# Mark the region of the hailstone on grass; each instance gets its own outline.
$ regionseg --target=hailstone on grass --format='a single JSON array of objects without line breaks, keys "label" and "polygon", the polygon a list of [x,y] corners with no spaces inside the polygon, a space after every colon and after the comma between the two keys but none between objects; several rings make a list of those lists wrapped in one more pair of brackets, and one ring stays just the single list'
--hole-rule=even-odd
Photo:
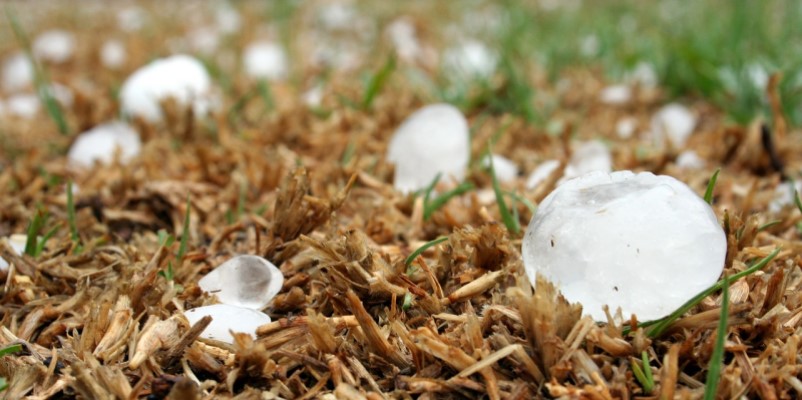
[{"label": "hailstone on grass", "polygon": [[692,133],[696,125],[696,116],[686,107],[680,104],[672,103],[661,108],[653,117],[651,121],[651,129],[654,141],[661,146],[666,138],[675,148],[679,148],[683,147]]},{"label": "hailstone on grass", "polygon": [[558,187],[541,202],[526,231],[522,250],[526,272],[533,285],[538,274],[552,281],[570,301],[582,303],[585,312],[600,321],[606,320],[602,305],[608,305],[613,313],[620,306],[625,318],[634,313],[642,321],[664,317],[716,281],[722,271],[727,247],[725,235],[709,205],[683,183],[669,176],[657,176],[647,172],[636,174],[628,170],[609,173],[594,172],[566,182]]},{"label": "hailstone on grass", "polygon": [[23,52],[18,52],[6,59],[3,66],[3,74],[2,78],[3,88],[8,92],[10,92],[26,88],[32,83],[34,74],[34,68],[29,58]]},{"label": "hailstone on grass", "polygon": [[174,55],[169,57],[156,60],[134,72],[123,84],[120,91],[120,100],[123,113],[132,116],[139,116],[150,122],[159,122],[162,117],[160,102],[172,97],[180,106],[192,106],[196,114],[202,114],[209,110],[211,91],[211,80],[206,70],[201,62],[194,58],[186,55]]},{"label": "hailstone on grass", "polygon": [[498,61],[498,56],[484,44],[475,40],[466,40],[446,50],[443,55],[443,61],[446,70],[453,74],[458,78],[473,79],[487,79],[491,78],[496,68]]},{"label": "hailstone on grass", "polygon": [[[27,235],[21,234],[14,234],[10,236],[9,235],[8,240],[11,247],[19,256],[24,252],[27,241]],[[7,270],[9,266],[8,262],[0,256],[0,270]]]},{"label": "hailstone on grass", "polygon": [[405,193],[425,188],[440,174],[441,181],[463,180],[469,159],[469,131],[467,121],[461,112],[454,106],[442,103],[425,106],[409,116],[395,132],[389,144],[387,160],[395,164],[394,186],[398,190]]},{"label": "hailstone on grass", "polygon": [[72,56],[75,46],[75,38],[72,33],[62,30],[55,29],[44,32],[37,36],[32,45],[32,49],[33,53],[38,59],[55,63],[62,63],[68,61]]},{"label": "hailstone on grass", "polygon": [[286,53],[281,45],[273,42],[264,41],[250,44],[245,48],[243,56],[243,63],[247,74],[251,77],[270,80],[281,80],[285,78],[288,72],[288,63]]},{"label": "hailstone on grass", "polygon": [[118,40],[113,39],[105,41],[101,48],[100,55],[102,64],[106,67],[112,69],[117,69],[123,66],[127,57],[126,50],[124,44]]},{"label": "hailstone on grass", "polygon": [[519,171],[518,166],[511,160],[503,156],[497,154],[493,154],[488,159],[487,155],[482,161],[482,165],[487,168],[489,168],[491,159],[493,164],[495,175],[499,182],[509,182],[513,181],[517,178]]},{"label": "hailstone on grass", "polygon": [[137,132],[130,126],[123,122],[118,121],[101,124],[79,135],[68,152],[68,160],[71,165],[88,168],[93,166],[96,161],[102,164],[110,164],[114,159],[115,155],[119,152],[119,161],[124,164],[138,155],[141,149],[141,141]]},{"label": "hailstone on grass", "polygon": [[216,305],[203,306],[185,311],[184,314],[192,326],[205,316],[212,316],[212,321],[200,335],[201,338],[210,339],[233,344],[233,337],[230,332],[238,332],[247,333],[256,338],[256,330],[259,326],[272,322],[269,316],[259,311],[225,304],[214,304]]},{"label": "hailstone on grass", "polygon": [[622,84],[617,84],[608,86],[602,89],[599,94],[599,98],[600,102],[610,105],[620,105],[628,103],[632,97],[631,89],[629,86]]},{"label": "hailstone on grass", "polygon": [[208,293],[216,295],[220,302],[228,305],[260,310],[265,307],[281,289],[284,280],[283,275],[277,267],[262,257],[250,255],[240,255],[228,260],[210,272],[199,281],[200,288]]}]

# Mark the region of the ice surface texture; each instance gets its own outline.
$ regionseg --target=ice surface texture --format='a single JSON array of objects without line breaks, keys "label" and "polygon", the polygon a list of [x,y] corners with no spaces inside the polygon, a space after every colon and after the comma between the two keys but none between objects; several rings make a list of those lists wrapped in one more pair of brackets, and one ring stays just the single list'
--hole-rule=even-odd
[{"label": "ice surface texture", "polygon": [[192,326],[202,318],[207,315],[212,317],[212,321],[209,326],[205,329],[201,335],[202,338],[216,340],[228,343],[233,343],[233,337],[229,331],[248,333],[255,338],[256,329],[260,326],[271,322],[270,317],[264,313],[251,309],[224,304],[214,304],[216,305],[204,306],[188,310],[184,314]]},{"label": "ice surface texture", "polygon": [[711,208],[685,184],[671,177],[654,175],[647,172],[635,174],[628,170],[610,173],[594,172],[565,182],[543,200],[528,226],[523,245],[523,257],[527,275],[533,283],[537,274],[541,274],[556,284],[569,301],[582,303],[585,312],[597,320],[606,320],[601,306],[608,304],[612,313],[620,306],[626,319],[633,313],[642,321],[661,318],[673,311],[695,295],[715,282],[721,273],[726,252],[726,237]]},{"label": "ice surface texture", "polygon": [[277,267],[268,261],[261,257],[250,255],[240,255],[225,262],[210,272],[198,282],[201,289],[217,296],[220,302],[230,305],[258,310],[266,307],[270,300],[280,291],[283,284],[283,275]]},{"label": "ice surface texture", "polygon": [[407,193],[427,187],[440,172],[442,181],[453,179],[459,181],[463,179],[469,159],[469,133],[467,120],[457,108],[448,104],[432,104],[424,107],[409,116],[393,135],[388,148],[388,161],[395,163],[395,174],[394,185],[397,190]]}]

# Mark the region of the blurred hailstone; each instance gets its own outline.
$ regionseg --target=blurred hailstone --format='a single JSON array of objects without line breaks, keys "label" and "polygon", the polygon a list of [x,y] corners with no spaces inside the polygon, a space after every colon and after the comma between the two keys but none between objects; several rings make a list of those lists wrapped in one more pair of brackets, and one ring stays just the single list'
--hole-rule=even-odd
[{"label": "blurred hailstone", "polygon": [[75,166],[87,168],[92,167],[97,161],[101,164],[109,164],[113,162],[115,156],[119,151],[119,159],[121,163],[125,164],[138,155],[141,149],[141,143],[138,133],[130,126],[122,122],[116,121],[99,125],[79,135],[71,147],[67,155],[69,163]]},{"label": "blurred hailstone", "polygon": [[216,305],[203,306],[185,311],[184,314],[191,325],[197,323],[202,318],[206,316],[212,317],[212,321],[199,337],[203,338],[220,341],[233,344],[233,337],[229,331],[250,334],[254,339],[256,336],[256,331],[259,326],[272,322],[269,316],[259,311],[225,304],[214,304]]},{"label": "blurred hailstone", "polygon": [[624,117],[617,121],[615,130],[618,137],[622,139],[628,139],[632,137],[635,132],[637,121],[634,117]]},{"label": "blurred hailstone", "polygon": [[487,79],[491,78],[496,68],[498,61],[498,56],[484,44],[475,40],[466,40],[454,46],[449,48],[443,53],[443,66],[447,72],[457,74],[456,78],[469,79]]},{"label": "blurred hailstone", "polygon": [[620,105],[628,103],[632,98],[631,89],[628,85],[620,84],[608,86],[602,89],[599,95],[599,99],[602,103],[612,105]]},{"label": "blurred hailstone", "polygon": [[49,30],[38,35],[32,45],[33,54],[39,59],[54,63],[62,63],[68,61],[72,56],[75,46],[75,38],[72,33],[62,30]]},{"label": "blurred hailstone", "polygon": [[485,156],[482,160],[482,166],[486,168],[490,168],[490,161],[492,161],[496,177],[498,181],[504,183],[513,181],[517,178],[519,170],[517,165],[511,160],[501,155],[493,154],[489,157]]},{"label": "blurred hailstone", "polygon": [[26,88],[33,82],[34,72],[34,67],[27,55],[21,52],[17,52],[6,59],[3,65],[3,74],[2,81],[4,90],[10,92]]},{"label": "blurred hailstone", "polygon": [[[7,238],[11,247],[17,255],[21,255],[24,252],[27,241],[27,235],[21,234],[13,234]],[[8,269],[9,265],[7,261],[0,256],[0,270],[4,271]]]},{"label": "blurred hailstone", "polygon": [[288,71],[288,60],[284,48],[278,43],[267,41],[261,41],[252,43],[245,48],[243,56],[243,62],[246,74],[254,78],[272,80],[282,80],[286,78]]},{"label": "blurred hailstone", "polygon": [[123,84],[120,91],[120,98],[122,113],[131,116],[139,116],[150,122],[159,122],[162,118],[161,101],[172,98],[181,106],[191,106],[197,116],[208,112],[214,101],[212,90],[211,80],[202,63],[193,57],[185,55],[174,55],[169,57],[155,60],[135,71]]},{"label": "blurred hailstone", "polygon": [[[609,150],[605,144],[597,140],[592,140],[587,142],[576,143],[572,146],[573,150],[571,158],[567,164],[562,177],[557,181],[559,185],[573,178],[592,172],[611,172],[612,168],[612,158]],[[527,189],[535,189],[551,175],[559,166],[559,160],[549,160],[542,163],[531,173],[527,179],[526,184]]]},{"label": "blurred hailstone", "polygon": [[123,66],[127,57],[126,50],[123,43],[120,41],[115,39],[111,39],[104,42],[101,48],[100,56],[101,62],[105,67],[112,69],[117,69]]},{"label": "blurred hailstone", "polygon": [[657,145],[662,145],[666,138],[676,148],[682,148],[685,144],[692,133],[696,125],[696,116],[686,107],[677,103],[671,103],[661,108],[653,117],[651,121],[651,130],[652,138]]},{"label": "blurred hailstone", "polygon": [[693,150],[685,150],[678,155],[675,162],[678,167],[684,169],[692,170],[696,170],[704,168],[706,164],[704,160]]}]

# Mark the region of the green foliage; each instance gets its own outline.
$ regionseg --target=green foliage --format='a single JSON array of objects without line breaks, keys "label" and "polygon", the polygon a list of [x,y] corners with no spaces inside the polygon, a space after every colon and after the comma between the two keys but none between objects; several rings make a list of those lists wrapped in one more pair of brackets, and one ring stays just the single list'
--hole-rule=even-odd
[{"label": "green foliage", "polygon": [[647,395],[653,391],[655,384],[649,361],[648,355],[646,351],[643,351],[641,359],[642,367],[637,362],[633,360],[630,362],[633,373]]},{"label": "green foliage", "polygon": [[[489,150],[487,158],[489,161],[492,183],[502,220],[509,231],[514,234],[520,233],[521,227],[516,215],[511,214],[506,203],[495,172],[492,159]],[[517,209],[515,209],[517,213]]]},{"label": "green foliage", "polygon": [[704,400],[715,400],[722,364],[725,343],[727,335],[727,326],[729,307],[729,280],[726,274],[723,280],[722,293],[721,309],[715,346],[709,363],[705,387]]},{"label": "green foliage", "polygon": [[362,99],[361,106],[364,109],[369,109],[378,93],[382,90],[392,73],[395,69],[396,65],[395,57],[391,55],[379,71],[378,71],[369,79]]},{"label": "green foliage", "polygon": [[55,226],[48,231],[40,238],[39,235],[46,225],[49,215],[45,210],[38,208],[32,219],[29,223],[27,230],[27,238],[24,252],[32,257],[38,257],[43,251],[46,244],[56,233],[59,227]]},{"label": "green foliage", "polygon": [[405,260],[405,265],[409,266],[418,256],[424,252],[429,248],[448,240],[448,237],[440,237],[426,243],[411,253]]},{"label": "green foliage", "polygon": [[704,195],[704,199],[708,204],[712,204],[713,198],[713,192],[720,170],[721,169],[716,169],[716,170],[710,179]]}]

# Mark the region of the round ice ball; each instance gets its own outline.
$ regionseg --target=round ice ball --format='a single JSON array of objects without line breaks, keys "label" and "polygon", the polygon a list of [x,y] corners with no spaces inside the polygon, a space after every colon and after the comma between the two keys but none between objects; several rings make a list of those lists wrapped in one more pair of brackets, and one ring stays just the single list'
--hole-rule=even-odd
[{"label": "round ice ball", "polygon": [[657,319],[667,315],[715,282],[722,272],[727,247],[725,235],[710,206],[685,184],[669,176],[659,176],[646,172],[635,174],[629,170],[610,173],[595,172],[567,181],[551,193],[541,202],[526,231],[522,250],[526,272],[533,285],[538,274],[552,281],[569,301],[581,303],[586,313],[601,321],[606,319],[602,306],[606,304],[613,313],[620,307],[625,318],[634,313],[641,321]]},{"label": "round ice ball", "polygon": [[130,126],[122,122],[116,121],[99,125],[79,135],[68,152],[68,160],[71,165],[87,168],[92,167],[95,162],[103,164],[110,164],[114,159],[115,154],[119,150],[120,162],[125,164],[138,155],[141,149],[141,141],[137,132]]},{"label": "round ice ball", "polygon": [[158,122],[162,117],[160,102],[171,97],[183,106],[192,105],[196,113],[204,113],[208,105],[211,88],[211,79],[202,63],[193,57],[185,55],[174,55],[169,57],[156,60],[134,72],[123,84],[120,91],[120,100],[123,113],[133,116],[139,116],[151,122]]},{"label": "round ice ball", "polygon": [[407,118],[394,134],[388,146],[388,160],[395,164],[394,187],[404,193],[426,188],[439,173],[442,181],[453,179],[459,181],[463,180],[469,159],[469,132],[467,120],[457,108],[448,104],[434,104],[423,107]]},{"label": "round ice ball", "polygon": [[245,48],[243,56],[243,62],[247,75],[256,78],[271,80],[281,80],[287,77],[289,67],[286,53],[284,49],[280,44],[271,42],[264,41],[250,44]]}]

